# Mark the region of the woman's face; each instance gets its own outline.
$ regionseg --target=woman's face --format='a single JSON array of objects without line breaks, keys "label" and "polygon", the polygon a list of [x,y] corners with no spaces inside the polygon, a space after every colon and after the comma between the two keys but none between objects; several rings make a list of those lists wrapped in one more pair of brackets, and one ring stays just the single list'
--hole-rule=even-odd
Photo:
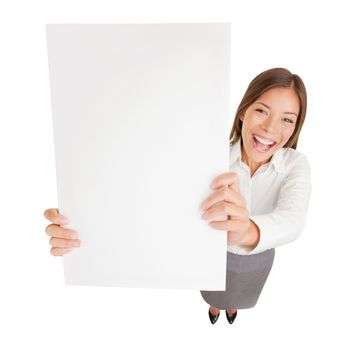
[{"label": "woman's face", "polygon": [[[250,167],[252,174],[256,171],[258,167],[270,161],[274,153],[285,145],[295,130],[296,123],[300,108],[298,94],[291,88],[278,88],[272,88],[261,95],[253,104],[249,106],[244,114],[239,118],[243,121],[242,128],[242,137],[243,141],[242,160]],[[254,135],[260,138],[260,142],[254,138]],[[273,145],[266,145],[273,141]]]}]

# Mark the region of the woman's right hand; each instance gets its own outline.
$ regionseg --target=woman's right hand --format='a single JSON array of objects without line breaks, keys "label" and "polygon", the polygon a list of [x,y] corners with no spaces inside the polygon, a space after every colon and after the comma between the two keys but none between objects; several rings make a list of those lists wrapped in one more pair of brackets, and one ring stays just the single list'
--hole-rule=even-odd
[{"label": "woman's right hand", "polygon": [[49,243],[52,247],[50,250],[50,253],[55,256],[60,256],[67,253],[71,251],[76,247],[80,247],[79,233],[75,230],[63,228],[60,225],[68,224],[68,219],[61,215],[59,213],[57,208],[53,208],[45,210],[44,215],[45,218],[52,222],[52,224],[48,225],[45,231],[47,235],[51,236]]}]

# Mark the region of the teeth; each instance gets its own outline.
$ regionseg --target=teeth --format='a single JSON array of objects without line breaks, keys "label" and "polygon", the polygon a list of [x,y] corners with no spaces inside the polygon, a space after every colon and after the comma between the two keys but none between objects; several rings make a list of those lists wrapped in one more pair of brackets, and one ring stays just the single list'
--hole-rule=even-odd
[{"label": "teeth", "polygon": [[259,137],[256,135],[253,136],[260,142],[265,145],[270,145],[274,144],[274,141],[268,141]]}]

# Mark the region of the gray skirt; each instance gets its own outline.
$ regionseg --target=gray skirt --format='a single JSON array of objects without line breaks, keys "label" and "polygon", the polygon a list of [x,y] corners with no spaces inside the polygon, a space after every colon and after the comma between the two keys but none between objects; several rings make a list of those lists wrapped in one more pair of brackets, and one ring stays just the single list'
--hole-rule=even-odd
[{"label": "gray skirt", "polygon": [[272,248],[257,254],[247,255],[240,255],[227,251],[226,286],[226,291],[213,291],[201,290],[200,292],[204,300],[210,305],[223,310],[226,309],[244,309],[254,307],[257,302],[273,264],[276,249]]}]

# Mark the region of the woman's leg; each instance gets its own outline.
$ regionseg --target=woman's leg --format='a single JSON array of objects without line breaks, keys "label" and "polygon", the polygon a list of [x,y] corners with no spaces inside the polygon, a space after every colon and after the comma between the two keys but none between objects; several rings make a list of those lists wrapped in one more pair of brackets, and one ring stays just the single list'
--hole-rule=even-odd
[{"label": "woman's leg", "polygon": [[[215,316],[216,315],[220,312],[220,309],[213,306],[210,306],[210,313]],[[227,311],[230,315],[235,313],[238,310],[234,309],[228,309]]]},{"label": "woman's leg", "polygon": [[235,313],[237,310],[235,309],[228,309],[227,311],[229,315],[230,313],[230,315]]},{"label": "woman's leg", "polygon": [[220,309],[213,306],[210,306],[210,313],[215,316],[218,314],[219,314],[220,310]]}]

